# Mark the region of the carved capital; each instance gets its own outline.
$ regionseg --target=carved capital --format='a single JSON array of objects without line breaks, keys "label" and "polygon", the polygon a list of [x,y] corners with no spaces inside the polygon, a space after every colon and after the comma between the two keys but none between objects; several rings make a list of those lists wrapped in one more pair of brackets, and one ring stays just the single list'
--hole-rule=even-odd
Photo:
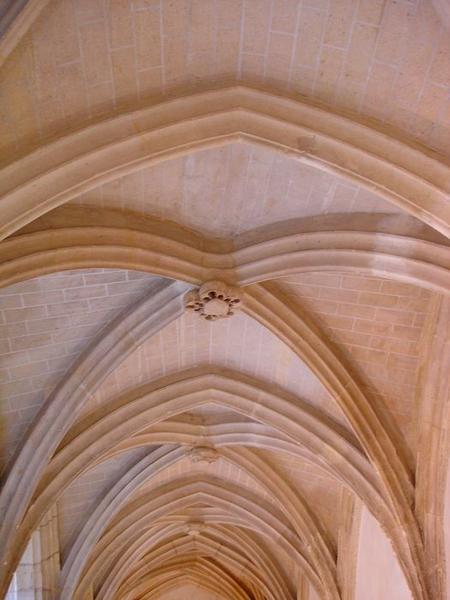
[{"label": "carved capital", "polygon": [[186,309],[190,311],[197,312],[199,316],[207,320],[212,321],[228,317],[233,315],[235,310],[239,308],[242,300],[239,288],[234,287],[218,281],[204,283],[198,290],[192,290],[186,294],[184,300]]}]

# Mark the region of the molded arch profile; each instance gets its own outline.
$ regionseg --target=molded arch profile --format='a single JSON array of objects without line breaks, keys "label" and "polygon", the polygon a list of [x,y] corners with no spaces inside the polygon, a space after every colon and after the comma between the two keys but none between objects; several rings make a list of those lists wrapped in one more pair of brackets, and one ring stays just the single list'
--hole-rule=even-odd
[{"label": "molded arch profile", "polygon": [[[200,553],[202,558],[214,558],[214,562],[222,563],[232,572],[241,574],[256,587],[260,589],[266,598],[274,600],[293,600],[292,594],[287,590],[275,585],[281,578],[279,573],[276,581],[259,560],[253,560],[255,556],[255,548],[244,544],[241,537],[238,545],[227,535],[214,535],[215,531],[211,531],[196,537],[194,541],[181,535],[167,539],[155,549],[150,550],[134,564],[129,566],[129,570],[117,589],[120,596],[124,595],[126,589],[134,588],[140,581],[144,581],[153,574],[156,569],[170,565],[175,565],[181,560],[183,561]],[[97,595],[100,600],[113,597],[110,591],[102,595],[102,588]],[[245,552],[251,551],[251,555]]]},{"label": "molded arch profile", "polygon": [[[124,596],[122,596],[123,600],[130,600],[138,593],[140,598],[147,600],[157,597],[179,585],[180,580],[184,582],[190,581],[201,588],[216,594],[221,598],[223,593],[227,594],[226,598],[232,598],[238,600],[252,600],[248,590],[244,590],[220,565],[215,565],[198,558],[181,562],[177,565],[172,565],[162,568],[157,571],[152,573],[152,582],[147,581]],[[117,596],[114,600],[118,600]],[[221,584],[223,580],[223,587]]]},{"label": "molded arch profile", "polygon": [[76,599],[81,598],[86,585],[90,584],[91,578],[106,557],[115,553],[115,547],[119,548],[125,539],[135,539],[136,534],[142,536],[143,528],[169,517],[174,513],[183,513],[185,509],[200,503],[220,510],[204,520],[209,524],[229,525],[252,530],[266,538],[276,542],[290,555],[295,555],[314,587],[323,590],[327,598],[340,597],[331,594],[317,574],[316,565],[311,563],[305,554],[304,543],[292,529],[289,519],[274,505],[263,500],[258,496],[239,486],[210,477],[206,480],[201,477],[179,478],[143,494],[130,502],[122,512],[117,515],[105,534],[98,542],[95,555],[88,568],[76,593]]},{"label": "molded arch profile", "polygon": [[165,444],[170,445],[195,446],[200,444],[219,448],[229,446],[240,446],[265,449],[284,453],[290,456],[306,460],[328,475],[336,477],[325,465],[317,461],[317,457],[305,448],[300,446],[279,432],[270,427],[254,421],[242,421],[238,419],[222,424],[209,425],[206,433],[204,427],[190,423],[169,419],[151,426],[118,444],[109,450],[105,456],[105,460],[131,449]]},{"label": "molded arch profile", "polygon": [[[181,559],[177,556],[172,544],[177,541],[179,553],[183,556],[182,561],[195,556],[197,549],[203,558],[214,558],[215,562],[221,563],[232,572],[241,571],[243,576],[256,587],[261,589],[269,600],[278,600],[271,587],[267,582],[266,577],[261,576],[250,562],[242,554],[238,549],[228,542],[228,546],[219,546],[206,536],[201,536],[196,541],[179,539],[166,541],[156,552],[150,552],[138,563],[132,567],[120,589],[134,588],[140,581],[144,581],[159,564],[163,565],[168,563],[176,565]],[[284,594],[280,598],[287,598]]]},{"label": "molded arch profile", "polygon": [[[294,529],[305,541],[313,564],[317,564],[317,569],[322,579],[331,591],[338,595],[336,577],[335,550],[329,540],[327,534],[301,494],[299,490],[294,491],[290,485],[272,468],[253,452],[243,449],[236,450],[223,448],[221,454],[225,460],[243,469],[276,499],[277,504],[290,520]],[[63,570],[62,596],[73,597],[75,582],[79,579],[83,566],[89,558],[95,544],[115,514],[144,483],[148,486],[154,476],[186,456],[183,448],[168,449],[163,447],[141,460],[122,478],[112,488],[86,521],[77,539],[69,551]]]},{"label": "molded arch profile", "polygon": [[6,11],[2,11],[2,16],[0,19],[0,68],[6,60],[37,18],[41,12],[47,5],[50,0],[4,0]]},{"label": "molded arch profile", "polygon": [[429,586],[426,576],[423,540],[413,508],[414,502],[414,488],[411,471],[406,458],[402,453],[404,441],[399,436],[394,445],[391,435],[385,428],[373,405],[360,389],[357,381],[353,378],[345,365],[337,358],[316,328],[308,323],[306,318],[300,314],[299,307],[293,307],[273,283],[253,285],[247,288],[244,301],[245,311],[272,331],[291,348],[319,379],[325,387],[338,402],[364,449],[383,481],[385,491],[398,525],[393,531],[394,543],[399,550],[399,560],[413,594],[418,598],[429,598]]},{"label": "molded arch profile", "polygon": [[258,282],[308,271],[333,270],[364,271],[373,275],[384,276],[419,285],[444,294],[450,294],[450,247],[444,237],[418,225],[413,219],[395,215],[340,214],[294,220],[240,235],[231,242],[226,240],[214,241],[174,224],[167,225],[151,218],[144,219],[111,211],[65,207],[45,217],[15,236],[3,242],[0,249],[0,287],[59,270],[90,267],[119,268],[133,269],[195,284],[218,278],[244,286]]},{"label": "molded arch profile", "polygon": [[46,503],[61,492],[74,477],[108,455],[110,449],[146,427],[205,404],[214,403],[270,426],[308,448],[338,473],[343,481],[350,487],[358,481],[367,494],[382,499],[380,483],[369,462],[354,439],[343,427],[338,425],[295,396],[282,391],[278,387],[226,369],[200,368],[173,374],[130,391],[108,404],[108,413],[100,408],[80,422],[70,431],[46,469],[33,500],[33,511],[37,510],[39,504],[48,496]]},{"label": "molded arch profile", "polygon": [[[281,313],[279,305],[271,307],[266,306],[258,308],[259,320],[270,324],[272,330],[276,332],[279,337],[287,342],[321,380],[326,380],[326,387],[333,391],[332,395],[342,403],[351,402],[355,407],[355,401],[359,411],[364,405],[365,401],[357,385],[315,331],[299,315],[287,310],[281,302]],[[11,535],[9,545],[3,545],[4,551],[9,560],[11,574],[12,565],[16,562],[25,542],[24,534],[19,531],[25,532],[30,528],[19,527],[17,531],[12,528],[13,518],[18,518],[22,509],[22,519],[29,500],[38,479],[38,473],[36,468],[30,472],[31,482],[22,477],[18,483],[16,479],[10,479],[10,491],[22,486],[28,488],[19,494],[17,503],[6,500],[6,506],[13,517],[4,521],[3,528],[6,536]],[[396,543],[400,549],[399,553],[402,566],[407,567],[411,548],[405,545],[404,535],[396,532],[389,515],[381,516],[382,511],[372,506],[371,510],[375,516],[385,523],[386,528],[392,532],[393,537],[397,537]],[[35,446],[25,446],[20,457],[24,464],[24,469],[30,469],[33,462],[35,467],[40,462],[41,474],[50,455],[37,457],[34,450]],[[98,377],[92,380],[97,384],[101,375],[107,372],[109,356],[92,365],[89,361],[80,368],[97,374]],[[78,378],[69,376],[68,380],[72,390],[78,386]],[[36,503],[22,524],[29,520],[36,511]],[[289,318],[286,322],[279,323],[279,316],[282,312]],[[254,298],[246,310],[255,314]],[[44,442],[49,443],[45,427],[41,427]],[[380,444],[383,440],[383,433],[376,440],[378,450]],[[78,401],[82,403],[84,392],[88,393],[90,388],[86,387]],[[370,507],[372,503],[368,499],[373,494],[363,494]],[[351,415],[354,421],[360,427],[361,419],[355,421],[355,415]],[[70,424],[73,414],[63,427],[67,428]],[[8,499],[5,486],[3,493],[3,498]],[[421,577],[421,573],[414,571],[413,579],[416,576]],[[64,400],[64,393],[58,396],[60,402]],[[395,453],[392,461],[400,459]],[[49,408],[48,416],[56,409]],[[268,313],[275,311],[268,321]],[[27,456],[31,448],[33,448],[31,456]],[[41,425],[37,424],[35,431],[39,429]],[[366,485],[363,476],[362,487]],[[403,494],[407,489],[406,485],[402,490]],[[420,544],[414,548],[420,551]],[[253,291],[259,286],[252,286]],[[414,532],[407,532],[414,537]],[[347,406],[344,412],[350,411]],[[60,440],[60,434],[55,437]],[[352,476],[347,480],[352,482]],[[178,303],[177,310],[181,310]],[[27,480],[27,487],[23,482]],[[134,344],[138,342],[133,338]],[[349,397],[354,397],[350,402]],[[46,450],[44,445],[41,450]],[[51,442],[55,444],[55,438]],[[52,425],[51,420],[48,425]],[[417,597],[421,597],[419,592]]]},{"label": "molded arch profile", "polygon": [[[422,572],[417,566],[422,550],[422,540],[411,508],[413,491],[411,474],[406,460],[396,451],[401,445],[400,439],[393,445],[371,405],[345,367],[331,351],[319,333],[307,324],[304,316],[288,307],[287,302],[276,299],[279,294],[273,286],[254,284],[246,288],[246,312],[261,322],[291,347],[322,382],[339,404],[384,481],[389,498],[393,505],[400,527],[406,526],[410,540],[406,556],[410,552],[416,557],[409,557],[417,564],[414,569],[406,568],[413,578]],[[74,412],[69,406],[81,408],[85,396],[93,391],[91,382],[97,386],[108,372],[125,357],[120,342],[110,355],[110,349],[105,356],[100,352],[87,354],[87,363],[83,359],[76,370],[58,389],[47,405],[44,415],[52,415],[52,419],[45,417],[37,423],[30,436],[34,443],[27,443],[16,461],[31,476],[8,480],[0,498],[9,512],[2,526],[2,540],[14,535],[14,529],[24,512],[38,478],[60,439],[73,420]],[[287,238],[271,239],[248,246],[243,243],[235,252],[237,259],[265,268],[269,254],[278,243],[282,262],[295,250],[302,239],[288,234]],[[10,260],[19,247],[19,254],[26,254],[37,238],[54,243],[55,237],[61,240],[65,237],[61,229],[53,233],[33,231],[4,242]],[[445,263],[449,248],[431,241],[421,232],[419,239],[423,245],[422,263],[427,267],[437,268],[448,279],[448,272],[432,263]],[[156,299],[153,305],[158,314],[150,315],[147,323],[158,323],[161,327],[182,312],[181,293],[174,299],[170,291],[167,305],[157,306]],[[207,248],[204,254],[216,265],[206,273],[222,276],[226,270],[223,259],[227,252],[214,254]],[[119,338],[130,351],[155,330],[131,336],[122,328]],[[165,255],[169,262],[177,245],[176,234],[172,232],[172,236],[162,242]],[[142,264],[136,264],[136,252],[134,247],[134,262],[130,263],[130,256],[126,256],[122,265],[131,268],[142,268]],[[79,388],[80,377],[84,372],[90,376],[81,378],[85,384],[78,392],[66,394]],[[198,260],[202,253],[191,240],[190,245]],[[183,271],[186,280],[186,258],[189,248],[183,247],[184,260]],[[17,501],[11,501],[12,495],[20,487],[28,487],[16,495]],[[198,268],[195,278],[206,275],[203,266]],[[92,251],[87,251],[86,258],[91,267],[93,260]],[[417,590],[424,589],[422,583],[414,582],[411,587]],[[112,257],[117,249],[106,245],[106,250]],[[7,554],[12,541],[12,537],[3,545]],[[330,220],[324,228],[332,237]],[[169,306],[175,306],[175,312],[168,318]],[[48,436],[48,427],[53,428],[56,436]],[[156,297],[164,302],[165,292]],[[354,255],[355,244],[347,254]],[[85,238],[91,243],[92,231]],[[274,276],[272,270],[263,276]],[[109,345],[117,332],[108,339]],[[409,559],[405,558],[403,565],[407,565]],[[40,261],[44,253],[37,255]],[[445,278],[440,285],[445,286]],[[263,251],[258,257],[261,247]]]},{"label": "molded arch profile", "polygon": [[[107,572],[105,567],[108,563],[103,559],[95,570],[91,567],[87,570],[79,588],[77,589],[76,594],[82,596],[92,580],[92,575],[97,575],[98,570],[100,578],[106,577],[98,592],[99,600],[112,597],[127,574],[128,567],[136,562],[150,549],[158,544],[161,540],[169,538],[173,539],[180,536],[189,522],[189,516],[182,515],[180,519],[174,521],[170,518],[161,520],[161,525],[157,525],[138,533],[129,545],[124,539],[124,546],[120,545],[117,554],[112,556],[108,553],[109,559],[114,561],[115,569]],[[266,574],[280,598],[285,597],[289,598],[291,594],[278,559],[269,549],[261,536],[253,534],[240,525],[233,524],[232,527],[218,524],[208,519],[201,524],[213,531],[215,536],[219,536],[225,543],[229,541],[239,547],[246,558],[250,557]]]},{"label": "molded arch profile", "polygon": [[233,86],[194,94],[170,100],[89,126],[40,148],[0,170],[0,208],[2,217],[1,238],[8,236],[45,213],[92,188],[149,164],[191,152],[197,149],[221,145],[234,141],[246,140],[265,145],[326,170],[331,170],[376,192],[445,235],[450,236],[450,210],[448,199],[450,180],[450,168],[434,156],[352,120],[295,99],[243,86]]},{"label": "molded arch profile", "polygon": [[[113,542],[114,546],[108,545],[102,552],[97,555],[86,570],[75,593],[74,600],[82,599],[94,580],[97,576],[101,579],[106,578],[98,592],[99,598],[110,597],[126,575],[128,567],[141,557],[148,550],[169,536],[175,536],[179,534],[189,521],[186,520],[187,516],[181,513],[177,515],[170,515],[160,519],[162,525],[153,525],[149,527],[145,522],[138,532],[130,532],[128,528]],[[208,529],[212,528],[217,535],[218,531],[226,532],[224,538],[237,540],[248,553],[257,557],[264,563],[266,571],[271,574],[275,585],[281,591],[280,596],[289,594],[284,576],[280,578],[281,568],[278,560],[268,548],[262,536],[250,531],[247,524],[242,520],[226,512],[215,509],[211,512],[211,508],[202,507],[203,525]],[[111,559],[114,563],[115,567],[114,571],[107,569]],[[125,539],[125,535],[132,536],[130,541]],[[189,513],[188,508],[183,508],[183,513]]]},{"label": "molded arch profile", "polygon": [[[53,503],[74,477],[114,451],[114,444],[119,444],[141,430],[143,423],[148,424],[162,420],[168,416],[189,410],[204,403],[217,403],[274,427],[285,433],[298,444],[306,445],[319,461],[329,462],[328,468],[364,499],[372,511],[391,532],[395,526],[377,487],[376,478],[368,462],[346,436],[345,431],[316,415],[314,410],[303,405],[299,399],[286,395],[280,396],[273,386],[257,384],[248,377],[244,377],[225,371],[214,373],[195,371],[190,377],[188,373],[178,375],[177,379],[167,378],[130,392],[115,402],[109,403],[107,415],[101,408],[75,427],[63,443],[45,473],[31,507],[16,535],[22,535],[39,521],[41,513],[47,505]],[[80,545],[74,546],[74,556],[81,556]]]},{"label": "molded arch profile", "polygon": [[[450,355],[448,351],[450,324],[450,297],[436,296],[433,301],[428,320],[427,334],[429,351],[421,375],[421,419],[422,424],[418,447],[428,449],[427,453],[419,452],[416,473],[416,511],[424,532],[425,551],[430,564],[445,565],[445,529],[442,525],[444,521],[447,475],[449,462],[450,432],[448,426],[450,415],[450,397],[448,383],[448,374],[450,370]],[[449,563],[446,568],[436,570],[432,580],[434,597],[444,600],[447,596],[447,587]]]},{"label": "molded arch profile", "polygon": [[27,510],[31,499],[41,476],[53,453],[83,406],[85,401],[97,388],[109,373],[143,342],[182,314],[184,310],[182,299],[187,287],[179,283],[158,281],[151,294],[120,314],[94,341],[83,354],[68,374],[47,400],[19,453],[9,470],[3,487],[0,493],[0,513],[4,516],[0,526],[0,551],[3,568],[0,573],[0,595],[6,591],[18,560],[25,547],[13,551],[17,529]]},{"label": "molded arch profile", "polygon": [[[243,139],[267,145],[324,169],[330,169],[376,191],[381,195],[448,236],[450,216],[448,200],[450,170],[433,156],[350,120],[292,99],[252,89],[237,86],[165,102],[147,109],[99,123],[46,146],[0,171],[0,212],[4,220],[3,236],[9,235],[25,224],[87,189],[152,162],[163,160],[201,148]],[[407,460],[395,451],[397,445],[386,431],[370,403],[340,362],[319,344],[319,351],[314,351],[314,336],[301,319],[284,322],[280,315],[293,317],[286,304],[262,298],[262,291],[275,290],[270,286],[256,286],[247,293],[248,313],[265,323],[293,348],[339,401],[382,483],[380,495],[391,507],[400,528],[404,528],[408,542],[401,558],[410,578],[409,582],[417,598],[429,597],[423,575],[421,535],[413,514],[413,484]],[[0,508],[6,504],[8,511],[0,536],[6,543],[6,571],[11,573],[10,548],[11,538],[23,515],[48,458],[71,422],[66,410],[54,428],[55,436],[33,456],[33,442],[27,443],[17,462],[0,500]],[[426,281],[431,289],[448,291],[448,274],[443,271],[447,255],[413,239],[410,247],[420,258],[407,257],[408,244],[403,240],[385,235],[382,240],[400,249],[397,256],[394,251],[378,265],[379,273],[394,273],[404,258],[410,272],[402,275],[405,280]],[[328,267],[332,256],[339,257],[345,268],[365,268],[373,250],[373,241],[359,232],[352,247],[343,239],[332,241],[326,251],[308,255],[315,270]],[[130,253],[122,253],[120,266],[151,262],[144,249],[134,264]],[[44,418],[37,423],[29,439],[38,442],[51,413],[44,410]],[[22,474],[21,465],[32,471],[32,460],[37,469],[29,484],[17,483],[17,476]],[[181,275],[185,265],[179,264],[172,275],[199,284],[204,277]],[[117,257],[105,244],[104,266],[112,266]],[[259,269],[249,260],[252,269],[239,281],[252,283]],[[42,269],[35,253],[26,273]],[[44,266],[54,258],[53,248],[42,254]],[[118,354],[102,363],[102,368],[119,361]],[[159,313],[158,318],[170,319],[171,311]],[[71,246],[64,257],[68,265],[73,264],[69,257]],[[303,332],[309,337],[306,343],[299,336]],[[81,402],[87,387],[77,397]],[[129,340],[123,335],[125,347]],[[88,260],[84,254],[79,261]]]}]

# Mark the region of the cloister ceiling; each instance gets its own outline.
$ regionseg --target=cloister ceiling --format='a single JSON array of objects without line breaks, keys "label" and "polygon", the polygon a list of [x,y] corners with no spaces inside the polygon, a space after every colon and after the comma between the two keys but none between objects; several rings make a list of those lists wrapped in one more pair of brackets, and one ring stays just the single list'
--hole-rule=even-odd
[{"label": "cloister ceiling", "polygon": [[[190,597],[200,600],[352,600],[357,567],[357,540],[361,507],[365,505],[388,537],[413,600],[445,600],[448,592],[444,564],[443,508],[449,445],[448,409],[450,253],[450,48],[445,3],[426,0],[52,0],[17,4],[0,43],[0,337],[1,454],[0,598],[4,598],[32,533],[56,513],[57,531],[51,544],[60,566],[53,568],[54,598],[84,600],[179,600]],[[236,287],[241,303],[233,315],[213,322],[185,309],[185,293],[210,281]]]}]

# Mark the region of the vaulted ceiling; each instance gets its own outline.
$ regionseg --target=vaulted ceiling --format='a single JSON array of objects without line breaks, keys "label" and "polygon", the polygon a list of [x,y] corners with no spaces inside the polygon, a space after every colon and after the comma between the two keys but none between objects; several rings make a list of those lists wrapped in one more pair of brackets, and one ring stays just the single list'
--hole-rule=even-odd
[{"label": "vaulted ceiling", "polygon": [[[38,535],[42,549],[35,561],[50,599],[231,600],[443,600],[450,596],[449,537],[444,524],[449,447],[450,215],[450,44],[446,21],[446,0],[33,0],[6,4],[0,16],[0,365],[2,489],[0,495],[0,597],[5,597]],[[213,294],[239,298],[234,314],[212,321],[185,306],[194,292],[209,282]]]}]

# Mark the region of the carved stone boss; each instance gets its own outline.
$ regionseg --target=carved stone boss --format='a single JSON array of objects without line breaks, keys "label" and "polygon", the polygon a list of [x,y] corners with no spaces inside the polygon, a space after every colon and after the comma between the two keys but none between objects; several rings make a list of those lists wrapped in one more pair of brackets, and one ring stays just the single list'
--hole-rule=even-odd
[{"label": "carved stone boss", "polygon": [[192,290],[187,293],[184,299],[186,309],[193,312],[197,312],[201,318],[212,321],[228,317],[233,315],[236,309],[240,307],[242,301],[242,297],[239,288],[231,286],[219,281],[212,281],[204,284],[197,290]]}]

